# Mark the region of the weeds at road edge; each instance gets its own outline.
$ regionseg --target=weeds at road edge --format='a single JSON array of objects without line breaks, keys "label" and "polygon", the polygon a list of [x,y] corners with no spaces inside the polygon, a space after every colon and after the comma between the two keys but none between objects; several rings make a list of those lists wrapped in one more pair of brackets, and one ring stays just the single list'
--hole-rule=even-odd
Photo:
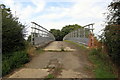
[{"label": "weeds at road edge", "polygon": [[74,44],[79,47],[83,49],[87,49],[87,47],[82,44],[80,44],[67,40],[65,40],[63,41],[68,42]]},{"label": "weeds at road edge", "polygon": [[109,59],[110,58],[106,55],[108,54],[102,53],[101,52],[99,49],[92,49],[89,54],[89,58],[94,65],[95,65],[94,68],[93,72],[94,72],[96,78],[116,78],[118,77],[114,75],[116,74],[113,72],[115,72],[115,68],[112,63]]}]

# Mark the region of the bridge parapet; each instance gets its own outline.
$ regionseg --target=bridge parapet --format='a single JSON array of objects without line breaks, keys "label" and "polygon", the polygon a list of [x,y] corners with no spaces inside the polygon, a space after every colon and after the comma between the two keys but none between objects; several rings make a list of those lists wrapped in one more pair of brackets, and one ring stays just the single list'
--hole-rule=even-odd
[{"label": "bridge parapet", "polygon": [[31,37],[31,43],[37,47],[42,46],[49,43],[50,42],[55,40],[55,38],[52,33],[51,34],[48,30],[34,22],[31,22],[32,24],[31,30],[32,28]]},{"label": "bridge parapet", "polygon": [[[91,37],[89,37],[92,32],[93,35],[93,27],[94,23],[91,24],[87,24],[89,25],[83,26],[83,27],[73,31],[67,34],[63,39],[64,40],[68,40],[82,44],[87,45],[85,46],[89,46],[90,42],[89,44],[90,40],[89,38]],[[91,41],[91,43],[92,43],[92,42]]]}]

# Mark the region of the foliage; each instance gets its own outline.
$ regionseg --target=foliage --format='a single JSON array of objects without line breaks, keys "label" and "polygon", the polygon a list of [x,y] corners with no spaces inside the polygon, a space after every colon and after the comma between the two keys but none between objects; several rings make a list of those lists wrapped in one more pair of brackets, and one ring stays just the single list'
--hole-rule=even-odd
[{"label": "foliage", "polygon": [[19,51],[9,54],[4,54],[2,60],[2,74],[3,76],[9,73],[12,69],[20,67],[21,65],[29,61],[28,55],[27,55],[26,51]]},{"label": "foliage", "polygon": [[112,3],[108,6],[109,14],[107,16],[107,24],[108,22],[107,26],[106,26],[104,31],[105,43],[108,48],[108,51],[109,55],[116,64],[120,66],[120,1],[116,2],[117,1],[115,1],[111,2]]},{"label": "foliage", "polygon": [[119,0],[117,1],[118,0],[111,2],[109,6],[108,7],[109,12],[107,16],[107,22],[109,25],[114,24],[115,25],[116,24],[120,24],[120,1]]},{"label": "foliage", "polygon": [[49,75],[45,78],[50,78],[51,79],[55,78],[53,74],[47,74]]},{"label": "foliage", "polygon": [[115,67],[114,66],[110,61],[109,57],[105,54],[101,53],[100,49],[92,49],[90,53],[89,54],[89,58],[95,66],[94,67],[93,73],[94,72],[95,73],[95,77],[98,78],[115,78],[118,76],[115,76],[114,72],[115,74]]},{"label": "foliage", "polygon": [[77,24],[72,24],[74,25],[67,25],[61,29],[61,31],[57,29],[51,29],[50,31],[55,37],[57,41],[60,41],[64,39],[62,38],[70,32],[79,28],[81,28],[81,26]]},{"label": "foliage", "polygon": [[81,26],[77,24],[72,24],[74,25],[67,25],[61,29],[62,40],[64,36],[68,34],[68,33],[73,31],[74,30],[79,29],[77,28],[81,28]]},{"label": "foliage", "polygon": [[2,9],[2,74],[3,76],[7,74],[15,68],[19,67],[23,64],[29,61],[28,55],[26,51],[24,51],[26,48],[27,43],[28,45],[27,41],[24,40],[25,31],[24,27],[25,29],[25,26],[21,24],[18,20],[18,18],[13,16],[11,12],[10,8],[5,8],[7,7],[3,4],[0,4],[0,8]]},{"label": "foliage", "polygon": [[24,36],[23,31],[24,33],[24,28],[25,26],[21,24],[18,20],[18,18],[14,17],[11,12],[10,8],[6,8],[6,6],[2,4],[0,6],[2,9],[2,45],[3,53],[6,53],[16,51],[21,50],[25,48],[25,42],[24,44],[25,39],[24,41]]},{"label": "foliage", "polygon": [[108,53],[109,55],[113,60],[116,64],[120,65],[120,61],[119,63],[120,59],[120,26],[106,26],[105,31],[105,44],[107,45],[108,49]]},{"label": "foliage", "polygon": [[31,42],[31,35],[29,35],[27,41],[30,42]]},{"label": "foliage", "polygon": [[54,36],[56,40],[57,41],[62,40],[61,35],[61,31],[57,29],[51,29],[50,31]]}]

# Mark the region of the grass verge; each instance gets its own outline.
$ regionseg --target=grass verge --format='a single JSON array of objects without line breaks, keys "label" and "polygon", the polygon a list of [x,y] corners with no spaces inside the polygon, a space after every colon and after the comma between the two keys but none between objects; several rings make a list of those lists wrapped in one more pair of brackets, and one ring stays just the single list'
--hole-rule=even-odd
[{"label": "grass verge", "polygon": [[36,55],[36,54],[40,54],[44,52],[43,49],[44,48],[34,48],[36,47],[30,44],[27,46],[27,52],[30,57],[32,57]]},{"label": "grass verge", "polygon": [[18,51],[16,52],[11,53],[7,54],[4,54],[2,57],[2,74],[3,76],[9,73],[14,69],[20,67],[24,64],[28,62],[29,62],[29,58],[27,53],[25,52],[27,51]]},{"label": "grass verge", "polygon": [[115,67],[112,63],[107,55],[108,54],[102,53],[101,52],[101,51],[97,49],[92,49],[89,54],[89,58],[94,65],[95,65],[94,68],[93,72],[94,72],[96,78],[117,78],[117,76],[115,74],[116,70],[115,72]]},{"label": "grass verge", "polygon": [[68,40],[63,40],[66,42],[74,44],[79,47],[83,49],[87,49],[87,47],[81,44],[76,43]]}]

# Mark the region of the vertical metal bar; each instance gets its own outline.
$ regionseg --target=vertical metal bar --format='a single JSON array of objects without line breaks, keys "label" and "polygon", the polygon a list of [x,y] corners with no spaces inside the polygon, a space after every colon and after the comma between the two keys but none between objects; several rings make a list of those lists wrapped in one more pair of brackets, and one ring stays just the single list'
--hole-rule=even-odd
[{"label": "vertical metal bar", "polygon": [[2,10],[0,6],[0,78],[2,78]]},{"label": "vertical metal bar", "polygon": [[75,31],[73,31],[74,33],[74,38],[75,36]]},{"label": "vertical metal bar", "polygon": [[84,30],[84,37],[85,39],[85,35],[86,31],[85,33],[85,27]]},{"label": "vertical metal bar", "polygon": [[[35,38],[36,36],[36,30],[35,28],[35,32],[34,31],[35,34]],[[36,28],[36,24],[35,26],[34,24],[35,27]]]},{"label": "vertical metal bar", "polygon": [[82,27],[80,30],[80,38],[81,36],[81,31]]},{"label": "vertical metal bar", "polygon": [[79,38],[80,36],[80,28],[79,30]]},{"label": "vertical metal bar", "polygon": [[93,32],[93,24],[91,25],[92,27],[92,34]]},{"label": "vertical metal bar", "polygon": [[76,38],[78,35],[78,30],[76,30]]},{"label": "vertical metal bar", "polygon": [[75,35],[76,39],[77,37],[77,30],[75,30],[76,37]]}]

